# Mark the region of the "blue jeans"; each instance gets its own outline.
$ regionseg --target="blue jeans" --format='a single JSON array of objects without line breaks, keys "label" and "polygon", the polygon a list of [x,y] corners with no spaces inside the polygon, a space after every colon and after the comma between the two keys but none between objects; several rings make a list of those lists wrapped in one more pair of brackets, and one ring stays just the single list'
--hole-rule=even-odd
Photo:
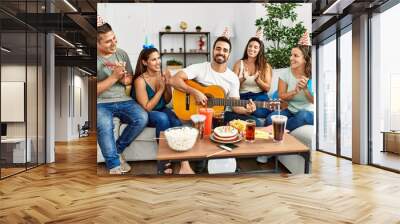
[{"label": "blue jeans", "polygon": [[[165,107],[161,109],[148,112],[149,120],[148,126],[151,127],[155,127],[156,129],[156,137],[159,138],[161,130],[162,131],[164,131],[169,128],[174,127],[181,126],[182,122],[178,119],[175,113],[170,109],[166,107]],[[164,173],[165,165],[169,162],[165,161],[158,161],[157,165],[159,174],[163,174]],[[157,144],[159,142],[158,138],[157,140]]]},{"label": "blue jeans", "polygon": [[[291,112],[287,109],[281,111],[281,115],[287,116],[288,120],[287,121],[286,127],[289,131],[293,131],[295,129],[304,125],[313,125],[314,123],[314,112],[310,111],[301,110],[296,113]],[[269,115],[266,120],[266,126],[272,125],[272,121],[271,116],[273,115],[277,115],[279,111],[275,111],[270,114]]]},{"label": "blue jeans", "polygon": [[[148,114],[133,100],[108,103],[101,103],[97,104],[97,140],[103,155],[107,168],[111,169],[120,165],[119,156],[118,154],[122,153],[127,146],[139,135],[146,126],[148,121]],[[114,131],[113,117],[118,117],[122,123],[128,124],[127,126],[117,140],[115,142]]]},{"label": "blue jeans", "polygon": [[[248,93],[244,93],[240,94],[240,99],[244,100],[248,100],[251,99],[254,101],[268,101],[269,99],[268,95],[264,92],[256,93],[250,92],[246,92]],[[251,114],[257,118],[266,118],[272,111],[268,109],[264,108],[257,108],[255,112],[254,112]]]},{"label": "blue jeans", "polygon": [[155,127],[156,129],[156,137],[159,138],[160,134],[161,131],[165,131],[167,129],[171,127],[175,127],[183,125],[182,124],[182,123],[177,117],[175,113],[170,109],[166,107],[163,108],[157,111],[151,111],[148,113],[149,121],[148,126],[151,127]]}]

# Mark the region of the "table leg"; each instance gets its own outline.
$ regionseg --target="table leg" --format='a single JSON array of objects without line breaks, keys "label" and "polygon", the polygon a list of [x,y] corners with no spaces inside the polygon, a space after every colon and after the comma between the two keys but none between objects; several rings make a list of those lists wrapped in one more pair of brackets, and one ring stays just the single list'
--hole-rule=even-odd
[{"label": "table leg", "polygon": [[305,162],[305,173],[308,174],[310,173],[310,152],[303,152],[305,153],[300,153],[300,155],[304,158]]}]

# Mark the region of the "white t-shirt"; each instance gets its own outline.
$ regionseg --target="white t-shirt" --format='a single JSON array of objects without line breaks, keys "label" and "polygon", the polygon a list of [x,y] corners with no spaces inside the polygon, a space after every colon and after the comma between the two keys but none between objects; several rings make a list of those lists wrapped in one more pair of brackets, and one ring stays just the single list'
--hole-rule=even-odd
[{"label": "white t-shirt", "polygon": [[211,62],[203,62],[205,63],[194,64],[187,67],[183,70],[187,75],[189,80],[193,79],[198,82],[206,86],[217,85],[223,88],[225,92],[226,96],[239,98],[240,96],[239,94],[240,84],[239,80],[236,74],[228,68],[227,68],[225,72],[221,73],[214,71],[211,66]]}]

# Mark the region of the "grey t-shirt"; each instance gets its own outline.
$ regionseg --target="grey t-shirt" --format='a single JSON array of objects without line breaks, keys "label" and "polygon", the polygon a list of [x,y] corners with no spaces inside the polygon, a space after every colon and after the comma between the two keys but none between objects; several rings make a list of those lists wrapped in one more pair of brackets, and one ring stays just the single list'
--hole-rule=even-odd
[{"label": "grey t-shirt", "polygon": [[[112,73],[112,69],[110,65],[115,64],[115,62],[126,62],[126,69],[129,74],[133,74],[133,72],[129,58],[127,54],[124,50],[117,48],[117,51],[109,57],[106,58],[99,55],[97,57],[97,82],[102,81],[109,77]],[[125,86],[119,82],[117,82],[107,90],[100,94],[97,98],[97,103],[104,103],[117,102],[131,100],[132,98],[126,95],[125,90]]]}]

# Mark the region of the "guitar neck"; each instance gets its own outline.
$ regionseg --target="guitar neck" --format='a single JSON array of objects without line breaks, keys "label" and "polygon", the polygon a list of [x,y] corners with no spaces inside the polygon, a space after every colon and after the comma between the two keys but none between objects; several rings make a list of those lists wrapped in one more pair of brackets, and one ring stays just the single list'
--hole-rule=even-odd
[{"label": "guitar neck", "polygon": [[[243,106],[243,107],[247,105],[249,102],[249,100],[244,100],[230,99],[216,98],[212,98],[208,100],[208,106]],[[267,101],[253,101],[256,105],[257,108],[267,108],[271,106],[271,102]],[[276,105],[280,103],[274,102],[275,106]]]}]

